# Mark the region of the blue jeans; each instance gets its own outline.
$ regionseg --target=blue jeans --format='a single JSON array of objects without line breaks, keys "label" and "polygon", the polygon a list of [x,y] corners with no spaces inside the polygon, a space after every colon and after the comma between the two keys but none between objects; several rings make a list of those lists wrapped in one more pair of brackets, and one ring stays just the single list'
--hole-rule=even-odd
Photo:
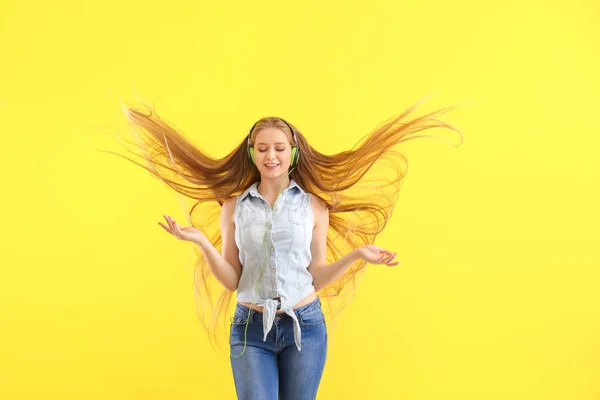
[{"label": "blue jeans", "polygon": [[[230,357],[237,396],[241,400],[296,400],[315,399],[324,368],[327,354],[327,331],[319,297],[312,302],[294,310],[301,327],[301,352],[297,347],[294,340],[294,320],[288,314],[277,314],[271,330],[267,336],[267,340],[263,342],[263,313],[252,309],[246,335],[246,347],[244,352],[244,341],[249,308],[237,302],[230,329]],[[239,358],[233,357],[242,354]]]}]

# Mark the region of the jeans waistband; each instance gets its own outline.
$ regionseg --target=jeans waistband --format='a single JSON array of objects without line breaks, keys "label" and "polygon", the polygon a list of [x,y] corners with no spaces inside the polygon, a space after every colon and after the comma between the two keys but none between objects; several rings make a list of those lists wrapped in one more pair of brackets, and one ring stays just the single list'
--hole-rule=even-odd
[{"label": "jeans waistband", "polygon": [[[312,309],[321,305],[320,299],[317,295],[317,298],[311,302],[293,310],[297,314],[302,314],[306,312],[311,311]],[[258,318],[262,319],[263,312],[252,309],[238,302],[236,305],[236,311],[240,311],[247,315],[250,310],[252,311],[253,318]],[[284,313],[280,314],[276,315],[280,317],[288,316],[287,314]]]}]

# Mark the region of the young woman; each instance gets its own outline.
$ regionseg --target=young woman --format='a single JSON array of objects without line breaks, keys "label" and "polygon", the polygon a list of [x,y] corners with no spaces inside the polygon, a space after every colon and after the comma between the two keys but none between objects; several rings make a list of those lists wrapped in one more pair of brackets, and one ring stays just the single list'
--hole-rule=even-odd
[{"label": "young woman", "polygon": [[[400,122],[416,105],[368,135],[366,141],[356,149],[333,155],[322,154],[311,147],[297,128],[283,118],[267,117],[257,121],[239,146],[224,158],[216,160],[207,156],[185,139],[183,135],[151,111],[147,115],[133,108],[125,109],[131,124],[148,134],[144,144],[154,152],[143,156],[152,166],[146,169],[180,193],[198,200],[188,215],[191,226],[183,227],[168,215],[158,225],[176,238],[197,244],[200,251],[200,291],[204,311],[210,305],[211,319],[201,319],[213,340],[217,329],[216,319],[228,306],[233,292],[237,291],[237,302],[229,327],[230,360],[237,394],[239,399],[315,399],[326,361],[328,342],[327,327],[321,298],[331,300],[353,291],[345,284],[355,282],[357,272],[364,271],[365,263],[396,266],[396,253],[372,244],[376,235],[382,231],[391,214],[404,173],[394,164],[395,174],[385,173],[380,178],[371,168],[375,162],[383,160],[394,161],[392,147],[399,143],[416,137],[410,134],[438,126],[461,132],[433,117],[450,109],[443,109],[408,122]],[[217,201],[221,208],[205,215],[197,229],[191,216],[197,204]],[[224,289],[218,300],[218,313],[214,311],[210,278],[216,279]],[[206,233],[211,221],[207,216],[218,216],[219,228],[212,236]],[[183,183],[167,178],[157,167],[168,169]],[[340,243],[350,249],[343,252]]]}]

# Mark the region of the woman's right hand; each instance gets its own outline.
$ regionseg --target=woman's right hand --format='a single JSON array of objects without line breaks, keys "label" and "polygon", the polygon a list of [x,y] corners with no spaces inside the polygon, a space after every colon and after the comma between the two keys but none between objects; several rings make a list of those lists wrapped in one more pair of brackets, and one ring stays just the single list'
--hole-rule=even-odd
[{"label": "woman's right hand", "polygon": [[195,227],[182,227],[177,224],[170,216],[163,215],[168,225],[166,225],[160,222],[158,224],[169,233],[173,235],[178,239],[198,243],[202,240],[206,238],[204,234]]}]

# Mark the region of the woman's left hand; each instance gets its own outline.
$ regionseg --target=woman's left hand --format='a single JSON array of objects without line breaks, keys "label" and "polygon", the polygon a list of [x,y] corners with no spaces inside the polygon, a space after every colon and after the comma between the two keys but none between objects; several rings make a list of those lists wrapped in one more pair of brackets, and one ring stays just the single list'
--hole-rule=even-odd
[{"label": "woman's left hand", "polygon": [[370,244],[357,248],[358,253],[363,259],[372,264],[384,264],[388,266],[394,266],[400,263],[397,261],[393,261],[398,253],[394,252],[391,252],[373,244]]}]

